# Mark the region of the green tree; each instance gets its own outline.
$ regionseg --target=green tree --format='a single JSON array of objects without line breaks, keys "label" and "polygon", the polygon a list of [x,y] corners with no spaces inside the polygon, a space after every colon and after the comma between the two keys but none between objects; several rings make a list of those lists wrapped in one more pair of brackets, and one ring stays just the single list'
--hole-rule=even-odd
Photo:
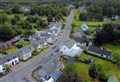
[{"label": "green tree", "polygon": [[34,56],[38,55],[39,53],[40,52],[36,49],[35,49],[32,54]]},{"label": "green tree", "polygon": [[10,27],[7,25],[1,25],[0,30],[0,38],[1,40],[5,40],[5,41],[10,39],[16,36],[16,34],[15,30],[14,30]]},{"label": "green tree", "polygon": [[15,18],[11,19],[11,21],[12,25],[16,25],[17,21],[17,20],[18,19]]},{"label": "green tree", "polygon": [[0,14],[0,24],[4,24],[6,20],[7,22],[8,18],[6,14]]},{"label": "green tree", "polygon": [[98,71],[99,67],[95,64],[93,64],[89,69],[89,76],[93,79],[95,79],[99,77],[99,69]]},{"label": "green tree", "polygon": [[19,8],[21,8],[19,4],[14,4],[13,8],[11,9],[13,14],[20,14],[21,13],[21,9]]},{"label": "green tree", "polygon": [[52,22],[53,21],[53,17],[50,15],[48,15],[48,19],[47,17],[48,22]]},{"label": "green tree", "polygon": [[115,60],[116,64],[120,64],[120,53],[116,53],[112,55],[113,60],[114,62]]},{"label": "green tree", "polygon": [[102,81],[106,81],[108,77],[106,76],[105,72],[104,67],[103,67],[99,64],[95,64],[91,65],[91,66],[88,71],[89,75],[93,80],[97,78],[101,80]]},{"label": "green tree", "polygon": [[17,14],[13,16],[19,21],[20,19],[20,15],[17,15]]}]

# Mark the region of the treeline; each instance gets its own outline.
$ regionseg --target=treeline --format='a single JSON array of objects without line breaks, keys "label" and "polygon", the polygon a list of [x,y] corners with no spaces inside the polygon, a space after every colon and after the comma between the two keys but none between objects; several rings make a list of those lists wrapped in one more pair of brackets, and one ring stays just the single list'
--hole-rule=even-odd
[{"label": "treeline", "polygon": [[102,29],[102,27],[97,28],[97,30],[95,34],[94,44],[97,45],[101,45],[105,43],[118,44],[120,44],[120,32],[119,28],[116,27],[116,25],[108,24],[104,24]]},{"label": "treeline", "polygon": [[[48,26],[49,22],[55,21],[64,20],[64,18],[63,17],[68,15],[69,14],[69,10],[67,10],[64,6],[66,5],[62,4],[56,5],[57,4],[52,5],[54,4],[40,4],[42,5],[37,4],[23,5],[25,6],[18,4],[11,4],[13,5],[9,5],[7,6],[11,8],[6,9],[2,9],[0,12],[0,25],[1,23],[0,30],[0,40],[5,41],[6,41],[16,36],[21,35],[21,37],[30,37],[28,36],[34,33],[34,29],[38,29],[39,30],[43,28],[46,28]],[[25,8],[26,8],[30,9],[26,11]]]},{"label": "treeline", "polygon": [[109,17],[107,18],[111,18],[111,17],[116,15],[120,16],[120,6],[119,8],[120,4],[118,3],[108,3],[110,4],[106,3],[100,4],[99,2],[99,4],[88,2],[79,2],[75,4],[76,9],[77,8],[81,6],[84,6],[86,11],[88,12],[82,12],[80,16],[80,20],[85,20],[83,21],[91,19],[92,20],[97,20],[102,21],[104,16]]}]

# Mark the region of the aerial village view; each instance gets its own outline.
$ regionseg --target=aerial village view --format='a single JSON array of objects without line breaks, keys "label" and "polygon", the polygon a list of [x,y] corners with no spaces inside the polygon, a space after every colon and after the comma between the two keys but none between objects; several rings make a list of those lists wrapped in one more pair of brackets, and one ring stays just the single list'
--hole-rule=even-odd
[{"label": "aerial village view", "polygon": [[0,0],[0,82],[120,82],[120,0]]}]

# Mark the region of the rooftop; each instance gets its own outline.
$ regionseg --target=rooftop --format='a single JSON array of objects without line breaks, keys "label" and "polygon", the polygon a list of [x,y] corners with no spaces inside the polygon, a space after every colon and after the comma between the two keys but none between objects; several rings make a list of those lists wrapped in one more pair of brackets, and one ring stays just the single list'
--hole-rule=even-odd
[{"label": "rooftop", "polygon": [[88,49],[88,51],[94,52],[99,54],[109,56],[107,57],[111,56],[111,54],[112,52],[107,50],[95,47],[90,46]]}]

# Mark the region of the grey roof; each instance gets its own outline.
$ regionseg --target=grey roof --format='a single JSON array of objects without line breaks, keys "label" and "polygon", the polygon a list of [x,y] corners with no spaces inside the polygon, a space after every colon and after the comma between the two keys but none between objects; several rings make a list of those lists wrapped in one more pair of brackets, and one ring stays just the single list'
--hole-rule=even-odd
[{"label": "grey roof", "polygon": [[58,27],[62,26],[62,22],[60,21],[58,22],[51,22],[48,26],[48,28],[52,28],[54,25],[56,28],[60,28]]},{"label": "grey roof", "polygon": [[0,47],[7,46],[13,45],[12,44],[12,42],[2,42],[1,44],[0,42]]},{"label": "grey roof", "polygon": [[59,64],[59,61],[58,60],[53,58],[54,59],[52,59],[45,64],[39,71],[38,74],[40,75],[38,76],[45,77],[45,75],[49,75],[52,71],[56,69],[56,68]]},{"label": "grey roof", "polygon": [[15,52],[16,55],[20,56],[27,55],[25,54],[31,52],[35,49],[34,48],[31,44],[29,45],[28,45],[19,49]]},{"label": "grey roof", "polygon": [[104,55],[108,57],[112,55],[111,54],[112,52],[107,50],[95,47],[90,46],[88,49],[88,51],[89,51],[99,54]]},{"label": "grey roof", "polygon": [[17,58],[17,56],[13,53],[12,54],[8,54],[4,56],[0,59],[0,65],[5,63],[13,59]]},{"label": "grey roof", "polygon": [[52,73],[51,72],[49,76],[52,78],[56,79],[56,80],[60,77],[61,73],[60,71],[56,70],[55,69]]},{"label": "grey roof", "polygon": [[72,48],[73,46],[76,42],[75,40],[71,39],[72,40],[68,40],[65,44],[68,48]]}]

